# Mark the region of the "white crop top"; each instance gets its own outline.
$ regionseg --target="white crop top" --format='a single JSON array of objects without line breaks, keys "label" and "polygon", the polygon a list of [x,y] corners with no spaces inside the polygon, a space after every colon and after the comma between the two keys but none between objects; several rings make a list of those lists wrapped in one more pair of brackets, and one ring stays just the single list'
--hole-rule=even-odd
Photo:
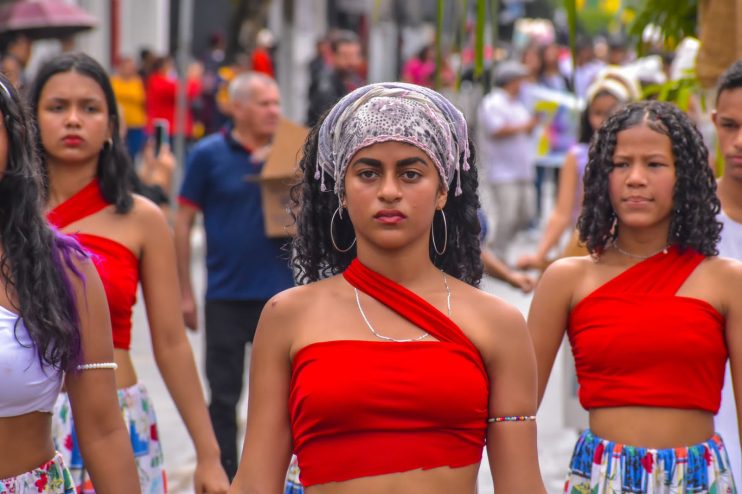
[{"label": "white crop top", "polygon": [[36,347],[33,343],[23,322],[18,315],[0,305],[0,417],[13,417],[37,411],[51,413],[62,385],[63,372],[48,365],[40,363]]}]

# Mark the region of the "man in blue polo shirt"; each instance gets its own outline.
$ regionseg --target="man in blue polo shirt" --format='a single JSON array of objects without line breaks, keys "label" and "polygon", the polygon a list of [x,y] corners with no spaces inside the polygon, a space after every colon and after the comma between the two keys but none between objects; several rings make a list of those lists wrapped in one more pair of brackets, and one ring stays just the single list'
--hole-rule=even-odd
[{"label": "man in blue polo shirt", "polygon": [[238,463],[236,406],[240,398],[243,383],[245,348],[252,341],[261,310],[266,301],[278,292],[293,285],[292,274],[288,264],[288,253],[282,248],[285,241],[266,238],[259,185],[248,178],[259,174],[280,118],[280,99],[279,90],[274,80],[259,73],[248,73],[237,77],[228,87],[233,125],[200,141],[190,153],[180,194],[175,233],[185,324],[194,331],[197,327],[197,306],[193,293],[190,272],[190,233],[198,212],[203,213],[206,238],[207,285],[205,307],[206,349],[206,375],[210,389],[209,411],[221,452],[222,463],[231,481],[235,474]]}]

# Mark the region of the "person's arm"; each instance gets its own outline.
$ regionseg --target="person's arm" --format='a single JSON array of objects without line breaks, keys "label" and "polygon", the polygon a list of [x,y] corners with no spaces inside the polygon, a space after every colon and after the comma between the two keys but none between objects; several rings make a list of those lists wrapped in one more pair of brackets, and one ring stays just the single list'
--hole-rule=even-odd
[{"label": "person's arm", "polygon": [[175,222],[174,234],[177,262],[177,271],[180,284],[181,300],[181,310],[186,327],[194,331],[198,329],[198,308],[193,291],[190,268],[191,262],[191,233],[198,209],[191,205],[181,201],[178,206]]},{"label": "person's arm", "polygon": [[[141,492],[130,439],[120,412],[113,369],[96,369],[70,372],[66,374],[65,385],[70,400],[80,447],[87,469],[98,493],[103,494],[128,494]],[[83,277],[82,281],[74,273],[69,274],[79,314],[82,351],[81,363],[113,363],[113,347],[110,317],[103,287],[96,270],[91,261],[78,261],[77,266]]]},{"label": "person's arm", "polygon": [[490,136],[495,139],[510,137],[522,133],[531,133],[535,127],[539,124],[540,120],[539,116],[533,116],[526,122],[522,124],[504,125],[491,133]]},{"label": "person's arm", "polygon": [[229,494],[278,494],[283,492],[286,474],[291,456],[292,443],[288,405],[289,388],[291,376],[290,350],[291,346],[288,328],[294,327],[291,314],[301,313],[300,309],[291,306],[291,293],[297,288],[275,295],[264,307],[258,325],[253,345],[249,375],[249,388],[247,421],[241,461],[235,478],[230,489]]},{"label": "person's arm", "polygon": [[481,253],[481,258],[485,273],[495,278],[505,282],[515,288],[519,289],[525,293],[530,293],[533,289],[535,285],[535,280],[526,274],[513,271],[503,262],[499,259],[490,251],[483,247]]},{"label": "person's arm", "polygon": [[577,258],[566,258],[557,261],[548,267],[537,285],[528,316],[528,328],[532,339],[535,352],[538,370],[538,405],[541,403],[557,353],[566,332],[574,282],[582,277],[578,262],[582,260]]},{"label": "person's arm", "polygon": [[[537,412],[537,386],[536,365],[532,343],[523,316],[514,308],[501,302],[499,309],[492,311],[492,323],[497,325],[497,333],[483,353],[490,381],[489,417],[532,416]],[[487,450],[495,491],[499,494],[546,494],[538,463],[536,422],[531,420],[488,423],[487,436]]]},{"label": "person's arm", "polygon": [[229,482],[220,462],[220,451],[207,410],[191,347],[187,339],[180,311],[180,302],[174,245],[166,222],[161,212],[155,205],[140,197],[135,197],[135,211],[144,235],[140,265],[142,289],[150,331],[155,360],[169,392],[188,430],[196,451],[197,463],[194,479],[196,493],[226,493]]},{"label": "person's arm", "polygon": [[563,165],[559,177],[556,205],[549,218],[540,242],[535,253],[522,256],[516,262],[516,267],[523,269],[535,268],[542,269],[546,268],[548,252],[558,244],[565,230],[571,225],[577,191],[579,187],[578,178],[577,163],[574,154],[569,152]]},{"label": "person's arm", "polygon": [[177,259],[177,267],[181,292],[181,309],[185,325],[189,329],[194,331],[198,329],[198,313],[196,300],[194,296],[190,269],[191,263],[191,233],[193,225],[202,205],[206,199],[209,186],[209,171],[211,167],[208,150],[196,144],[189,154],[178,200],[178,209],[175,218],[174,236]]}]

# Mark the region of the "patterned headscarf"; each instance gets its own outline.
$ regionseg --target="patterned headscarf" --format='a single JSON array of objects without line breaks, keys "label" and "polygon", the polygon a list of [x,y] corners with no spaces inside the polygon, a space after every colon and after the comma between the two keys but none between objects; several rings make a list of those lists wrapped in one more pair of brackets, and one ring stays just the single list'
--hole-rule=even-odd
[{"label": "patterned headscarf", "polygon": [[421,86],[398,82],[389,82],[369,85],[359,88],[345,96],[333,107],[320,127],[318,141],[318,160],[316,166],[315,179],[321,180],[321,190],[325,192],[325,174],[334,179],[334,191],[341,199],[344,193],[343,182],[351,157],[361,149],[380,142],[393,141],[409,143],[423,150],[434,163],[447,190],[455,178],[457,179],[455,194],[460,195],[462,191],[460,173],[469,169],[469,153],[467,125],[462,113],[449,101],[437,92]]}]

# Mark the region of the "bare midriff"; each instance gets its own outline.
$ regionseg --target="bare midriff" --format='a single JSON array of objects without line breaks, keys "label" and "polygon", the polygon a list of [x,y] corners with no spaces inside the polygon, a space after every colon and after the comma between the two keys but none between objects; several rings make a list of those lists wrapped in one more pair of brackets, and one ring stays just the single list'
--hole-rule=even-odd
[{"label": "bare midriff", "polygon": [[601,438],[626,445],[656,449],[661,449],[691,446],[707,441],[714,435],[713,415],[708,411],[647,407],[612,407],[610,408],[599,408],[590,410],[590,428],[593,434]]},{"label": "bare midriff", "polygon": [[311,486],[305,489],[307,494],[376,494],[380,492],[387,494],[448,494],[452,493],[471,494],[476,493],[476,485],[479,463],[459,468],[440,467],[428,470],[419,469],[405,472],[358,478],[342,482],[335,482]]},{"label": "bare midriff", "polygon": [[55,452],[51,438],[51,413],[33,412],[18,416],[0,418],[0,442],[3,446],[0,450],[0,479],[12,477],[28,472],[50,460],[54,457]]},{"label": "bare midriff", "polygon": [[122,389],[130,387],[137,383],[137,376],[131,358],[130,351],[122,349],[114,349],[114,361],[118,366],[115,371],[116,389]]}]

